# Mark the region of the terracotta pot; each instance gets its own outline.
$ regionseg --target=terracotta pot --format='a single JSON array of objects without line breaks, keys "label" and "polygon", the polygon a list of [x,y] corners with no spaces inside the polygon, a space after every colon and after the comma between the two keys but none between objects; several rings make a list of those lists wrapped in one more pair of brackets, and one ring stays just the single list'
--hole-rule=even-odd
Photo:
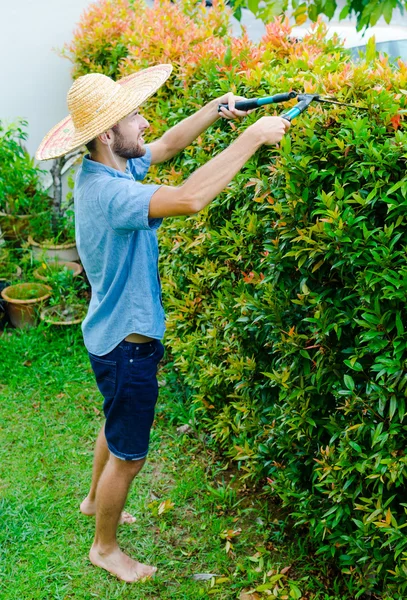
[{"label": "terracotta pot", "polygon": [[[59,305],[50,306],[42,310],[40,316],[41,320],[49,324],[59,326],[67,326],[81,323],[85,317],[86,307],[80,304],[74,304],[68,307],[66,316],[62,315],[63,307]],[[68,313],[71,309],[71,314]]]},{"label": "terracotta pot", "polygon": [[1,291],[1,296],[7,303],[7,312],[13,326],[17,328],[26,328],[35,326],[38,323],[37,310],[42,302],[43,302],[51,296],[51,287],[41,283],[34,282],[32,283],[22,283],[9,286]]},{"label": "terracotta pot", "polygon": [[55,245],[50,243],[40,243],[36,241],[30,236],[28,236],[28,241],[31,246],[34,258],[39,261],[44,257],[50,259],[55,259],[63,261],[78,261],[79,257],[76,246],[76,242],[67,242],[69,243]]},{"label": "terracotta pot", "polygon": [[[83,269],[82,265],[75,262],[63,261],[57,260],[49,261],[48,265],[51,269],[55,266],[65,267],[71,272],[73,277],[74,277],[82,273]],[[48,281],[50,278],[49,274],[47,277],[47,271],[44,270],[42,266],[32,272],[35,278],[44,281]]]}]

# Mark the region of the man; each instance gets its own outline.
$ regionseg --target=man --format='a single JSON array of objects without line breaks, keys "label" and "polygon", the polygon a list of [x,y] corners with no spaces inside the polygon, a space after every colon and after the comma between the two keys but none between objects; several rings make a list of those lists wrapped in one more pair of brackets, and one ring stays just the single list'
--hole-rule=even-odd
[{"label": "man", "polygon": [[230,93],[210,102],[196,113],[169,130],[158,140],[145,146],[144,135],[149,123],[139,112],[139,106],[162,86],[171,73],[171,65],[157,65],[115,82],[101,74],[84,75],[74,82],[68,94],[69,116],[50,131],[35,154],[38,159],[56,158],[87,144],[90,155],[85,156],[75,183],[76,239],[79,253],[92,289],[92,295],[87,316],[82,325],[84,339],[99,389],[104,397],[105,424],[99,434],[96,444],[91,488],[80,509],[85,515],[96,515],[95,538],[89,555],[92,563],[128,582],[152,576],[156,569],[132,559],[120,550],[116,537],[118,522],[133,521],[131,516],[122,512],[131,483],[145,462],[158,392],[156,374],[157,366],[163,355],[162,339],[165,327],[158,270],[158,248],[156,232],[164,217],[198,213],[220,193],[261,145],[279,143],[290,124],[279,117],[263,117],[244,131],[229,147],[196,171],[182,185],[175,187],[141,183],[150,165],[166,161],[186,147],[221,116],[228,119],[244,117],[247,113],[235,109],[235,96]]}]

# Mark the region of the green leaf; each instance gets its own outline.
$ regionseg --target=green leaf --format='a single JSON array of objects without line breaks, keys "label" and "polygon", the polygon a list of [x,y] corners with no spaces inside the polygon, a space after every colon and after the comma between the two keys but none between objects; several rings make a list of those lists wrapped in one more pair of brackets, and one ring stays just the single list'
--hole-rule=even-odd
[{"label": "green leaf", "polygon": [[383,4],[383,6],[382,13],[387,24],[390,24],[391,19],[393,13],[394,5],[392,0],[386,0]]},{"label": "green leaf", "polygon": [[375,60],[376,56],[376,46],[375,37],[373,36],[371,37],[370,37],[366,45],[366,58],[367,62],[372,62]]},{"label": "green leaf", "polygon": [[295,600],[300,600],[302,597],[302,593],[300,589],[294,584],[290,582],[289,584],[290,588],[290,598],[292,598]]},{"label": "green leaf", "polygon": [[269,590],[275,587],[275,585],[280,579],[284,577],[284,575],[282,574],[276,574],[270,578],[268,582],[257,587],[255,589],[260,592]]},{"label": "green leaf", "polygon": [[392,395],[391,400],[390,398],[389,415],[391,421],[397,409],[397,401],[396,396]]},{"label": "green leaf", "polygon": [[404,331],[404,327],[401,316],[400,311],[397,311],[396,314],[396,319],[395,317],[397,331],[399,336],[403,335]]},{"label": "green leaf", "polygon": [[352,369],[359,372],[364,370],[361,364],[357,361],[348,360],[344,360],[344,364],[351,368]]},{"label": "green leaf", "polygon": [[351,447],[359,453],[362,453],[362,447],[361,449],[360,445],[353,441],[349,440],[348,442]]},{"label": "green leaf", "polygon": [[344,376],[344,381],[346,388],[352,391],[355,389],[355,384],[353,379],[350,375],[346,374]]}]

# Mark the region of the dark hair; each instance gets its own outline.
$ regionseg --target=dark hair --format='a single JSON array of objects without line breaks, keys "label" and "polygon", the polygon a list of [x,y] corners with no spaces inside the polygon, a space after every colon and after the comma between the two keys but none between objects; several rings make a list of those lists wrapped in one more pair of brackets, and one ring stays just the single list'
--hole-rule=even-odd
[{"label": "dark hair", "polygon": [[96,150],[96,138],[95,138],[86,143],[86,147],[90,154]]}]

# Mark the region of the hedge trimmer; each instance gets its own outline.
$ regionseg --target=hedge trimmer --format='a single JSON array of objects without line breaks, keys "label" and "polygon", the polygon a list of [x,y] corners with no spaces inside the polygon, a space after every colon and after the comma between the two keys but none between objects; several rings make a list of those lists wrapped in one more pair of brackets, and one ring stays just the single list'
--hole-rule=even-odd
[{"label": "hedge trimmer", "polygon": [[[367,107],[362,107],[355,105],[341,102],[334,98],[324,97],[318,94],[312,94],[298,93],[291,91],[293,92],[281,93],[266,97],[239,101],[235,105],[236,109],[245,111],[255,109],[265,105],[285,102],[297,98],[298,104],[286,112],[281,115],[281,117],[289,121],[290,121],[298,116],[307,109],[312,102],[329,103],[341,106],[346,106],[361,110],[368,110]],[[218,110],[219,112],[221,107],[228,108],[227,104],[220,104]]]}]

